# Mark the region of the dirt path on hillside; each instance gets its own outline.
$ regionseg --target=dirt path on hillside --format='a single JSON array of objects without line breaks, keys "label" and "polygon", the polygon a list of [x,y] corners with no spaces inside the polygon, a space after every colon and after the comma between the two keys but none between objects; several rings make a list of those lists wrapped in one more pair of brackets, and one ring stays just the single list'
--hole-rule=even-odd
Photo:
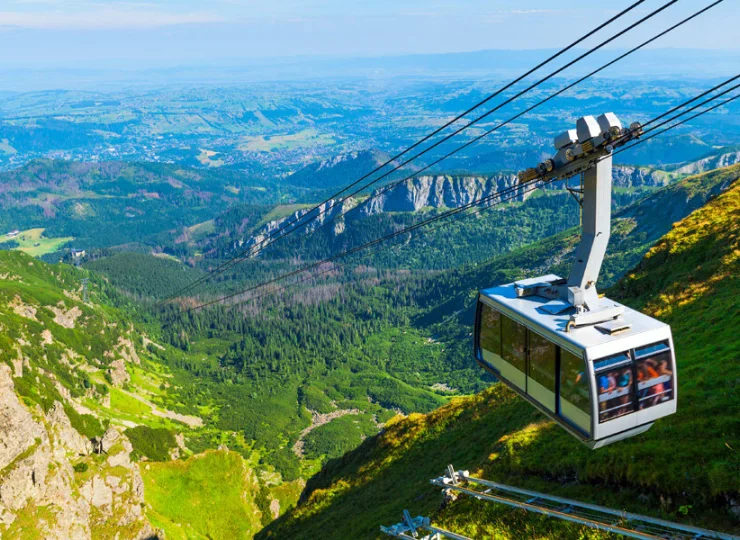
[{"label": "dirt path on hillside", "polygon": [[166,409],[161,411],[157,406],[141,396],[121,389],[125,394],[133,398],[150,407],[153,415],[161,418],[165,418],[180,422],[185,424],[192,428],[202,427],[204,421],[199,417],[180,414]]},{"label": "dirt path on hillside", "polygon": [[292,448],[295,454],[299,457],[303,457],[304,453],[304,438],[313,430],[337,418],[350,414],[355,415],[361,412],[359,409],[339,409],[330,413],[319,413],[315,411],[310,411],[312,415],[312,421],[311,425],[300,432],[299,438]]}]

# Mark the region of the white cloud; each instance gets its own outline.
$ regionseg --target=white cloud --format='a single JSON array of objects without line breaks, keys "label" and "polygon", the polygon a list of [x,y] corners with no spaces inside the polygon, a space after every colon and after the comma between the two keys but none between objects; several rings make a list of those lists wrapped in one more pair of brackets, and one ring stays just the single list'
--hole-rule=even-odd
[{"label": "white cloud", "polygon": [[39,29],[113,29],[136,28],[150,28],[183,24],[224,22],[224,18],[214,14],[206,12],[172,13],[150,10],[135,10],[102,8],[97,10],[73,13],[58,11],[32,11],[16,12],[0,11],[0,26],[6,26]]}]

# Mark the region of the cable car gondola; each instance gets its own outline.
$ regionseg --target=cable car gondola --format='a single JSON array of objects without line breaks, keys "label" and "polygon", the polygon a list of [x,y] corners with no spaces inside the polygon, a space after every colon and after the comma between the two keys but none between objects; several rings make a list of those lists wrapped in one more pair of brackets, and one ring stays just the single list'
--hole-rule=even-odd
[{"label": "cable car gondola", "polygon": [[590,116],[579,119],[576,130],[570,130],[555,139],[557,155],[537,167],[519,173],[520,183],[542,180],[564,179],[583,173],[582,205],[583,209],[582,236],[569,277],[565,279],[552,275],[519,281],[479,291],[475,328],[475,357],[479,364],[592,449],[645,432],[655,420],[676,412],[677,388],[675,356],[670,326],[597,294],[596,284],[610,234],[612,165],[611,154],[614,148],[638,137],[642,131],[638,123],[624,130],[615,115],[607,113],[596,118]]}]

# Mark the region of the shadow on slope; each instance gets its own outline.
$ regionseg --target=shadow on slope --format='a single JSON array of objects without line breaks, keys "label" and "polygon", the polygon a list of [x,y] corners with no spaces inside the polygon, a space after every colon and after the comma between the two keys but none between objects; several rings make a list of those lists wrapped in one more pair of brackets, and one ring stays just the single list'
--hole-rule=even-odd
[{"label": "shadow on slope", "polygon": [[609,294],[672,324],[679,365],[679,412],[661,421],[645,434],[594,452],[585,448],[499,384],[475,396],[459,399],[427,415],[414,415],[391,422],[386,431],[340,459],[331,462],[309,482],[300,505],[260,533],[260,538],[371,538],[379,536],[378,525],[396,523],[405,507],[415,514],[431,515],[436,524],[475,537],[606,538],[600,533],[466,498],[441,507],[442,499],[427,482],[451,463],[491,479],[592,502],[712,528],[740,531],[736,516],[740,490],[740,420],[735,413],[740,407],[737,327],[740,322],[737,300],[740,296],[739,261],[740,183],[735,182],[729,190],[676,225]]}]

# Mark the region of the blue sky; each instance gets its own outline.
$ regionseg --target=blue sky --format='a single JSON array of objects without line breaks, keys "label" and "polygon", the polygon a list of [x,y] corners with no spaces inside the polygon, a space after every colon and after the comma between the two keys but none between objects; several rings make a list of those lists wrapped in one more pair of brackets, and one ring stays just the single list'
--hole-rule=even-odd
[{"label": "blue sky", "polygon": [[[149,65],[296,55],[367,56],[471,51],[485,49],[553,48],[561,46],[632,2],[619,0],[611,2],[571,0],[558,2],[539,0],[363,0],[163,0],[155,2],[124,0],[0,0],[0,48],[5,52],[0,63],[20,65],[126,63]],[[736,29],[740,24],[740,4],[735,0],[727,0],[692,24],[655,44],[661,47],[740,49],[740,41]],[[710,0],[683,0],[618,45],[624,47],[708,4]],[[663,4],[665,0],[648,0],[633,14],[634,19]]]}]

